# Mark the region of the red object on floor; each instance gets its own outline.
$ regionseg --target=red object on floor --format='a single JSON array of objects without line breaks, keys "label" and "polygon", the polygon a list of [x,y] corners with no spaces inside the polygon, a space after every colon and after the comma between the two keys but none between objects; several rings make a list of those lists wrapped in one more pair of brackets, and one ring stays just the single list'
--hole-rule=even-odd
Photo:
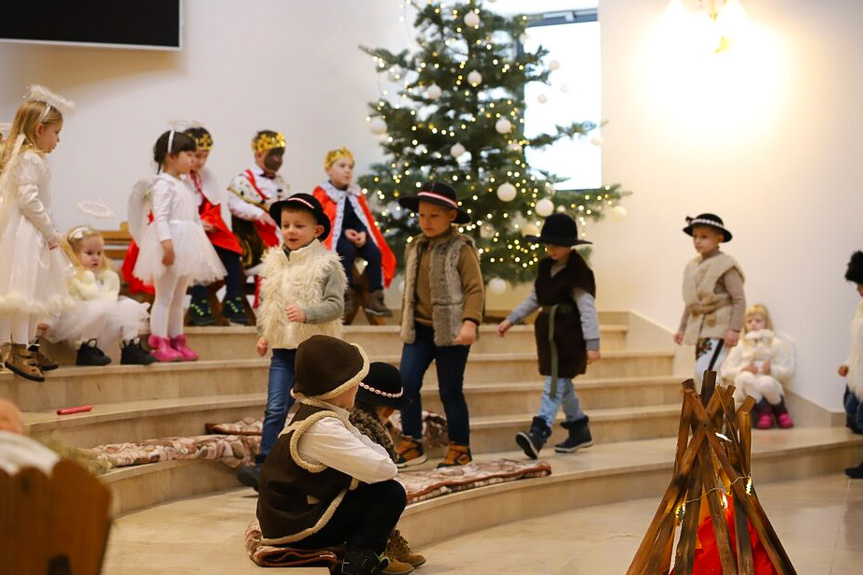
[{"label": "red object on floor", "polygon": [[56,411],[57,415],[65,415],[79,413],[88,412],[92,410],[92,405],[82,405],[84,406],[79,406],[67,408],[61,408]]}]

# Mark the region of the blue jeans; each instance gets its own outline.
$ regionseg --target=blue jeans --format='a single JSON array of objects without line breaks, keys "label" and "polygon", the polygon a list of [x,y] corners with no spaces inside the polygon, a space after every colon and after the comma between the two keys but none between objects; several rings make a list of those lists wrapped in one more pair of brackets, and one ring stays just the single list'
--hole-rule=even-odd
[{"label": "blue jeans", "polygon": [[257,466],[261,465],[276,442],[285,425],[287,414],[294,402],[291,392],[295,379],[295,365],[296,349],[286,349],[278,348],[273,350],[269,370],[267,400],[264,416],[260,452],[255,459]]},{"label": "blue jeans", "polygon": [[404,345],[400,365],[405,395],[411,400],[410,404],[401,410],[403,434],[422,441],[422,406],[420,393],[424,375],[433,360],[435,360],[440,398],[442,402],[447,420],[449,440],[460,445],[469,445],[469,416],[467,404],[463,392],[464,375],[470,347],[462,345],[446,346],[435,346],[433,328],[416,324],[416,339],[414,343]]},{"label": "blue jeans", "polygon": [[855,420],[858,428],[863,430],[863,404],[851,390],[846,387],[844,398],[844,406],[847,415]]},{"label": "blue jeans", "polygon": [[580,405],[580,401],[575,393],[574,385],[571,378],[558,378],[555,397],[551,397],[551,377],[547,376],[544,382],[543,391],[540,408],[537,416],[545,420],[549,427],[552,427],[559,409],[562,405],[566,422],[582,419],[585,415]]},{"label": "blue jeans", "polygon": [[381,263],[382,256],[379,249],[375,244],[370,232],[367,232],[367,240],[363,247],[358,248],[343,235],[337,241],[336,250],[340,258],[345,271],[348,287],[352,285],[354,262],[355,258],[359,256],[366,260],[367,264],[365,271],[367,278],[369,291],[372,292],[383,289],[383,281]]}]

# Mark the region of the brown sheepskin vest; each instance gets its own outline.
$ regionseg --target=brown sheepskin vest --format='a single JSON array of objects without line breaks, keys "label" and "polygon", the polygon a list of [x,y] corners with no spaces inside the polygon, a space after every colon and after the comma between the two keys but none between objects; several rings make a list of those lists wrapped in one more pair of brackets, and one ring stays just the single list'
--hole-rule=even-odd
[{"label": "brown sheepskin vest", "polygon": [[540,375],[551,376],[551,347],[549,341],[550,308],[557,304],[562,304],[555,312],[554,343],[558,351],[558,377],[571,378],[584,373],[587,365],[586,359],[585,339],[582,331],[580,313],[572,296],[573,288],[580,288],[595,297],[596,292],[594,274],[582,257],[573,250],[565,267],[552,277],[551,272],[554,262],[550,257],[544,257],[539,263],[539,270],[535,285],[538,302],[543,308],[535,322],[535,333]]},{"label": "brown sheepskin vest", "polygon": [[313,400],[302,399],[296,413],[289,426],[283,431],[262,467],[257,513],[263,536],[262,543],[269,545],[284,545],[304,539],[321,530],[332,517],[348,490],[357,488],[358,481],[346,474],[321,464],[315,464],[302,460],[298,454],[298,442],[303,433],[315,422],[328,417],[341,419],[337,413]]},{"label": "brown sheepskin vest", "polygon": [[731,298],[727,292],[716,293],[717,284],[722,276],[732,268],[737,269],[743,279],[745,277],[741,268],[734,258],[724,253],[719,253],[706,259],[700,255],[691,260],[685,268],[683,284],[683,297],[688,314],[684,336],[684,344],[695,345],[699,338],[723,338],[725,333],[729,328],[732,313]]}]

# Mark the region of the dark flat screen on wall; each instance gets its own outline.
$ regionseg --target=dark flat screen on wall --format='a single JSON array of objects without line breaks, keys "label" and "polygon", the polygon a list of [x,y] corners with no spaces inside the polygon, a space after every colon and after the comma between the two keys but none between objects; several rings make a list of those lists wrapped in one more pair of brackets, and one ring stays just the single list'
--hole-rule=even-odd
[{"label": "dark flat screen on wall", "polygon": [[0,12],[0,41],[72,44],[124,48],[137,48],[167,50],[181,49],[182,0],[3,0]]}]

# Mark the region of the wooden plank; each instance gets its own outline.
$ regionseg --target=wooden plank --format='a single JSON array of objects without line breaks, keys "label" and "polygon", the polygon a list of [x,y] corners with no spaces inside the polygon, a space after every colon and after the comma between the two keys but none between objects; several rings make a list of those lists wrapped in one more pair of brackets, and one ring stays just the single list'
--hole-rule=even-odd
[{"label": "wooden plank", "polygon": [[2,533],[4,538],[9,537],[12,569],[3,573],[26,574],[48,573],[49,551],[45,543],[52,535],[49,527],[52,510],[51,491],[48,478],[37,468],[25,468],[13,476],[10,483],[12,498],[10,511],[12,531]]},{"label": "wooden plank", "polygon": [[737,568],[739,575],[755,575],[754,561],[752,553],[752,544],[749,534],[747,516],[743,505],[736,495],[733,496],[734,505],[735,527],[736,552],[737,556]]}]

